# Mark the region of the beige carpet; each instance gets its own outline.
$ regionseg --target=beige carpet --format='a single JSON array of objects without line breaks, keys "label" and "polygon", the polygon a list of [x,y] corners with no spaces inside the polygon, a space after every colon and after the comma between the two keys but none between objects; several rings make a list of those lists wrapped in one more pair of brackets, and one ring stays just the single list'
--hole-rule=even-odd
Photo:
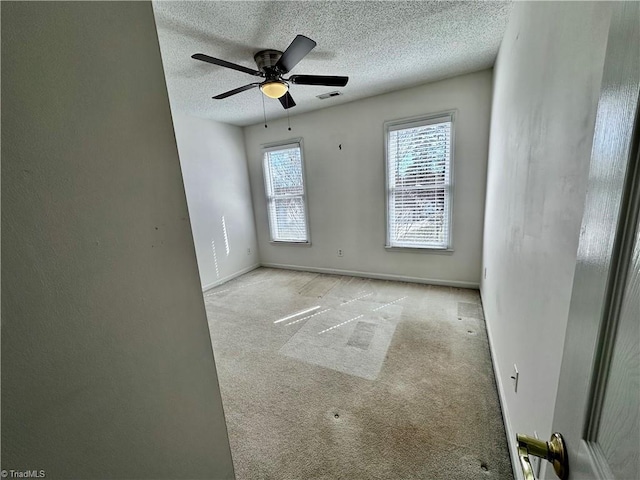
[{"label": "beige carpet", "polygon": [[513,479],[478,291],[471,290],[260,268],[204,294],[237,479]]}]

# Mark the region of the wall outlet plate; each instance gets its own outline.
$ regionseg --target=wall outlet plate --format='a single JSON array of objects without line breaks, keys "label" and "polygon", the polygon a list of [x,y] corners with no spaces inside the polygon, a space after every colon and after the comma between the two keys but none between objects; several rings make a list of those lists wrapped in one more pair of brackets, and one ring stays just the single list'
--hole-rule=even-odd
[{"label": "wall outlet plate", "polygon": [[344,253],[342,249],[338,249],[337,252],[337,256],[339,257],[343,257],[343,253]]},{"label": "wall outlet plate", "polygon": [[251,248],[247,248],[247,255],[251,255]]}]

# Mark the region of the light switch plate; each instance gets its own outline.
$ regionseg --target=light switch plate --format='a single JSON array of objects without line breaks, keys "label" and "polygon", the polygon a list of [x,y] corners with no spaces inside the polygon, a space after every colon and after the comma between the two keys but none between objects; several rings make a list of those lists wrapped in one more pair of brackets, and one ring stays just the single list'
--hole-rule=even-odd
[{"label": "light switch plate", "polygon": [[510,377],[513,385],[514,391],[514,393],[518,393],[517,392],[519,377],[519,372],[516,364],[514,364],[512,373]]}]

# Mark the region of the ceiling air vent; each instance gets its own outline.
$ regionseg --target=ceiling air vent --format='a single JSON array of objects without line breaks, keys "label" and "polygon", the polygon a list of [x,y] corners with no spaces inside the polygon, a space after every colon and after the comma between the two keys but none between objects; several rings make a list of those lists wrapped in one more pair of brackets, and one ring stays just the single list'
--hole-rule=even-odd
[{"label": "ceiling air vent", "polygon": [[324,93],[326,94],[317,95],[317,98],[322,100],[333,97],[337,96],[342,95],[342,93],[338,91],[332,91],[334,92]]}]

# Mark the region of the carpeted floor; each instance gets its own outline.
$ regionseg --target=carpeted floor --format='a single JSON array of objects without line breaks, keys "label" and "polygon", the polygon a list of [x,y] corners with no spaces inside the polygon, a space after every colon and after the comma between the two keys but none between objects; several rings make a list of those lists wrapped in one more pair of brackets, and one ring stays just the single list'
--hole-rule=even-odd
[{"label": "carpeted floor", "polygon": [[513,479],[478,292],[473,290],[260,268],[204,294],[237,479]]}]

